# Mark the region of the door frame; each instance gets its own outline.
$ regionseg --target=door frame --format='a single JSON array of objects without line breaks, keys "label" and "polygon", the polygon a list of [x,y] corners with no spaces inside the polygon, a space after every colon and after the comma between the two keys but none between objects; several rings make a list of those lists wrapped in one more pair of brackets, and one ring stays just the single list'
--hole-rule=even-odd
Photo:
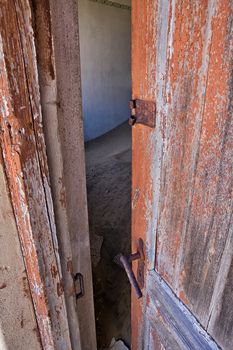
[{"label": "door frame", "polygon": [[44,138],[42,127],[42,118],[40,106],[40,100],[33,32],[31,24],[31,13],[29,3],[10,0],[1,4],[0,44],[1,56],[0,64],[1,68],[1,117],[1,156],[9,189],[10,198],[15,217],[16,224],[30,290],[31,297],[38,326],[40,342],[43,349],[48,350],[58,349],[63,350],[70,350],[70,336],[66,313],[66,309],[62,285],[62,280],[53,211],[53,207],[50,189]]},{"label": "door frame", "polygon": [[[68,319],[70,328],[72,349],[96,350],[96,338],[93,293],[91,261],[87,205],[86,190],[85,157],[83,128],[80,57],[78,13],[78,6],[77,1],[73,0],[64,1],[60,0],[39,1],[33,0],[34,25],[41,100],[45,137],[53,200],[58,239],[61,255],[61,262]],[[76,301],[74,287],[74,277],[77,273],[81,273],[84,280],[84,295]]]},{"label": "door frame", "polygon": [[[81,98],[77,2],[73,0],[61,1],[27,1],[11,0],[3,3],[0,29],[1,47],[1,83],[3,112],[1,118],[1,152],[15,216],[29,284],[40,336],[42,348],[46,350],[59,349],[96,350],[96,342],[90,249],[87,210],[83,130]],[[80,272],[84,279],[85,294],[79,299],[75,299],[78,292],[75,287],[74,276]],[[64,60],[63,50],[65,50],[69,61]]]}]

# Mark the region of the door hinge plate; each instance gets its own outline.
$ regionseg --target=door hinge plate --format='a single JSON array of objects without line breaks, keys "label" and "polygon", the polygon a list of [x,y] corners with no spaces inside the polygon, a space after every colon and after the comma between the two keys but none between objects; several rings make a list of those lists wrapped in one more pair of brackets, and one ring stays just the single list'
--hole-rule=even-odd
[{"label": "door hinge plate", "polygon": [[131,100],[130,103],[131,116],[129,120],[129,123],[132,127],[135,123],[139,123],[147,126],[153,128],[155,128],[156,122],[156,105],[154,101],[149,101],[138,99],[134,99],[136,100]]}]

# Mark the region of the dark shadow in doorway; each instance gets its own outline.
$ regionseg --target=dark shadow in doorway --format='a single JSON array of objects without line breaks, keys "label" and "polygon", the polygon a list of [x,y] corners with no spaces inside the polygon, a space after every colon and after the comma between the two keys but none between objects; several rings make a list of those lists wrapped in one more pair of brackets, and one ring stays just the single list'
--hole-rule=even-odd
[{"label": "dark shadow in doorway", "polygon": [[112,337],[123,339],[126,344],[130,345],[130,286],[125,273],[122,269],[113,262],[113,258],[120,252],[126,255],[130,253],[131,236],[130,232],[131,224],[131,130],[127,123],[125,123],[101,137],[90,142],[86,143],[86,157],[87,191],[90,232],[92,262],[93,272],[94,295],[96,319],[98,349],[103,349],[110,345]]}]

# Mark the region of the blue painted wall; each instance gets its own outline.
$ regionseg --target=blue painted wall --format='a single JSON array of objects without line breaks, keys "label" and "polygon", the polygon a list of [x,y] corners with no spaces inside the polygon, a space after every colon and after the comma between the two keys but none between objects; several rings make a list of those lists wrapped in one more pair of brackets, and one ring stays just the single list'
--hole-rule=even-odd
[{"label": "blue painted wall", "polygon": [[[128,119],[129,115],[128,103],[131,97],[131,10],[119,8],[87,0],[79,0],[79,17],[80,39],[82,89],[83,103],[84,128],[85,140],[87,141],[97,137],[109,131]],[[127,0],[118,1],[127,5],[131,2]]]}]

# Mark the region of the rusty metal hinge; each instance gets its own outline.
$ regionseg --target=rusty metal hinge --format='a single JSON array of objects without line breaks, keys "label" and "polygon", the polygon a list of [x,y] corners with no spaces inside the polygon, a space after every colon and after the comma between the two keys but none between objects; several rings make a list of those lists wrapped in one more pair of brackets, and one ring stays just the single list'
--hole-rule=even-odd
[{"label": "rusty metal hinge", "polygon": [[[143,241],[140,237],[137,242],[137,252],[132,254],[131,255],[127,257],[122,254],[118,254],[114,259],[114,262],[124,268],[127,274],[129,280],[132,286],[133,287],[138,298],[142,298],[142,293],[141,289],[143,289],[144,285],[144,263],[145,257],[144,259],[143,245]],[[136,260],[138,260],[137,273],[137,278],[136,278],[132,269],[132,262]]]},{"label": "rusty metal hinge", "polygon": [[149,127],[154,128],[156,123],[156,105],[154,101],[148,101],[138,99],[132,100],[131,99],[130,104],[131,116],[129,120],[129,123],[132,127],[135,123],[139,123],[145,125]]}]

